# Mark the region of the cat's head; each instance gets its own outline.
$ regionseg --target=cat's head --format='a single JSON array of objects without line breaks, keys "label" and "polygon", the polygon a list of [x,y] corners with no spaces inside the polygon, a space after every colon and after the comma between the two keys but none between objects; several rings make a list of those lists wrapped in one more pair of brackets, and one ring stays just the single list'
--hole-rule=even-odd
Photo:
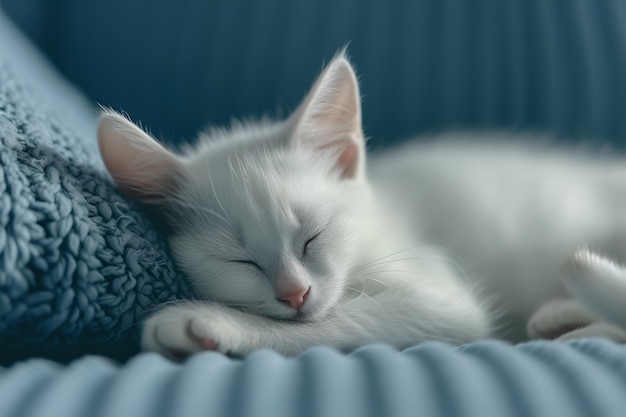
[{"label": "cat's head", "polygon": [[196,295],[276,318],[307,320],[319,319],[336,304],[344,289],[347,273],[355,265],[371,205],[365,174],[365,141],[362,133],[359,91],[353,69],[342,54],[330,62],[298,109],[285,121],[242,124],[201,135],[197,145],[182,154],[172,153],[122,115],[109,111],[102,112],[98,133],[99,145],[104,162],[119,188],[127,195],[156,207],[172,231],[169,242],[178,265],[190,277]]}]

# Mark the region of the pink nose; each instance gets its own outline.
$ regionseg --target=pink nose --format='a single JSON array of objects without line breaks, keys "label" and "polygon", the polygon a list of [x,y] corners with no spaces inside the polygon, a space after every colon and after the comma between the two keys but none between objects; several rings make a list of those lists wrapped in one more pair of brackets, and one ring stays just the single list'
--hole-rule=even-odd
[{"label": "pink nose", "polygon": [[277,298],[280,301],[294,309],[300,309],[305,302],[311,288],[310,285],[307,289],[303,288],[296,291],[291,292],[287,293],[279,294]]}]

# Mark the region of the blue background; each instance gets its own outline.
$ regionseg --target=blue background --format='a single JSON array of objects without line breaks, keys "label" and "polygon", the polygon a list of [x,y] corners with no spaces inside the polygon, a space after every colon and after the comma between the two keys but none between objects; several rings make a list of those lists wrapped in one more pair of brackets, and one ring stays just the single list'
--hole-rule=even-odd
[{"label": "blue background", "polygon": [[393,142],[410,135],[453,128],[497,128],[547,132],[570,139],[595,139],[621,147],[626,133],[626,3],[622,1],[494,0],[460,1],[412,0],[381,1],[375,0],[262,1],[230,0],[197,1],[139,0],[84,1],[80,0],[4,0],[6,12],[18,22],[61,70],[96,102],[126,111],[164,140],[190,139],[207,124],[227,124],[233,117],[288,114],[298,103],[322,67],[336,51],[348,43],[351,57],[361,78],[365,129],[373,147]]}]

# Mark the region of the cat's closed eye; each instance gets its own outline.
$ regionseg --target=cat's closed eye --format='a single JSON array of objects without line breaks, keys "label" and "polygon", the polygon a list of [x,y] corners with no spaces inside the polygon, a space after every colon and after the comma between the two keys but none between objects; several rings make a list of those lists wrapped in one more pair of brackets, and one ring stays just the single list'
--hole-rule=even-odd
[{"label": "cat's closed eye", "polygon": [[307,254],[310,244],[314,242],[319,236],[321,233],[321,231],[320,231],[307,240],[304,246],[303,251],[303,256],[304,258]]},{"label": "cat's closed eye", "polygon": [[259,266],[256,262],[249,260],[232,260],[231,262],[250,267],[257,269],[262,272],[263,272],[263,270],[260,265]]}]

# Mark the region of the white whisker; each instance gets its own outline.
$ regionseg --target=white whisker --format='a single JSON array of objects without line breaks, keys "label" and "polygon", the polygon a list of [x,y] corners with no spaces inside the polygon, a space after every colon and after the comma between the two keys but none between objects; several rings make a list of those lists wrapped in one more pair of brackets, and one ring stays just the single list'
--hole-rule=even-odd
[{"label": "white whisker", "polygon": [[[380,262],[381,261],[408,251],[413,250],[424,247],[424,245],[416,245],[390,254],[382,257],[363,264],[361,264],[357,270],[370,266],[371,264],[375,264]],[[406,259],[400,259],[403,260],[407,260],[412,258],[408,258]],[[390,260],[390,262],[394,262],[396,260]],[[418,259],[420,258],[415,258]]]},{"label": "white whisker", "polygon": [[382,309],[382,306],[372,297],[363,291],[360,290],[352,287],[346,287],[346,289],[351,290],[359,294],[357,297],[349,301],[349,303],[351,303],[363,297],[367,298],[368,299],[377,306],[377,307]]}]

